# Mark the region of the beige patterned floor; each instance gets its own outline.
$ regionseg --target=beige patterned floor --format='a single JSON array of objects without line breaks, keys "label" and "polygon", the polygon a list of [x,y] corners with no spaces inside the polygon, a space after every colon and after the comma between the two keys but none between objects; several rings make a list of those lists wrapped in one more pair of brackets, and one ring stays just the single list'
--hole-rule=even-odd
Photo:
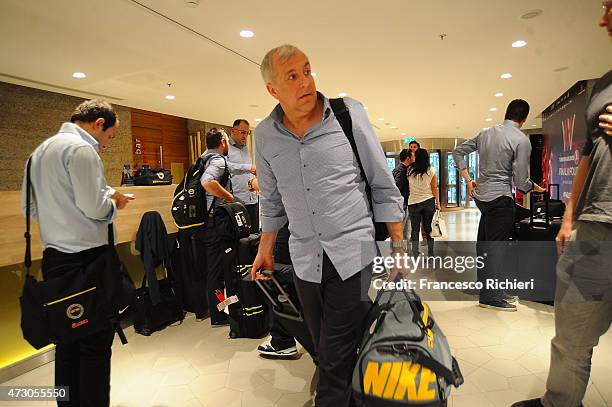
[{"label": "beige patterned floor", "polygon": [[[112,364],[112,405],[118,407],[258,407],[271,406],[294,407],[311,406],[311,380],[314,369],[310,358],[306,353],[297,361],[276,361],[261,359],[255,352],[260,340],[227,339],[227,328],[210,328],[208,321],[198,322],[190,314],[182,326],[171,327],[150,337],[142,337],[129,331],[127,347],[115,341]],[[465,384],[452,393],[450,407],[510,406],[514,401],[540,396],[544,391],[550,354],[549,344],[554,332],[552,308],[532,303],[521,303],[517,313],[506,313],[478,308],[474,302],[429,302],[436,320],[443,329],[466,378]],[[588,407],[612,405],[612,336],[609,332],[601,340],[594,353],[591,384],[588,389],[584,404]],[[471,210],[446,214],[450,236],[455,240],[474,239],[479,213]],[[53,381],[53,362],[4,384],[52,385]],[[25,404],[0,402],[0,406],[17,406]],[[44,406],[53,403],[38,403]]]}]

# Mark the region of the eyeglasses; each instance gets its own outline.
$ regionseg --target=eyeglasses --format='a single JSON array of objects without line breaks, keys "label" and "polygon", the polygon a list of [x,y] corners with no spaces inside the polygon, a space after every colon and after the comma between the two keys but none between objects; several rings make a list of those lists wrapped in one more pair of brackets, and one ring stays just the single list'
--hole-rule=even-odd
[{"label": "eyeglasses", "polygon": [[234,128],[232,128],[232,132],[233,131],[239,134],[244,136],[245,135],[249,135],[251,134],[251,130],[242,130]]}]

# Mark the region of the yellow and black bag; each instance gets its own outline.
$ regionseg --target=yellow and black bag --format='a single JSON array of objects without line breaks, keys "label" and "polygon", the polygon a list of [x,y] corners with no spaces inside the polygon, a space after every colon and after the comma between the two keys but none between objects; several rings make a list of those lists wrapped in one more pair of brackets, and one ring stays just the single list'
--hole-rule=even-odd
[{"label": "yellow and black bag", "polygon": [[403,292],[402,299],[392,302],[395,292],[391,293],[387,302],[381,305],[381,298],[384,292],[380,291],[374,304],[368,322],[369,328],[364,337],[359,353],[358,361],[353,374],[353,396],[358,407],[382,407],[415,406],[427,407],[446,406],[450,392],[451,385],[457,387],[464,382],[457,362],[452,356],[446,337],[435,323],[427,304],[421,302],[416,293]]}]

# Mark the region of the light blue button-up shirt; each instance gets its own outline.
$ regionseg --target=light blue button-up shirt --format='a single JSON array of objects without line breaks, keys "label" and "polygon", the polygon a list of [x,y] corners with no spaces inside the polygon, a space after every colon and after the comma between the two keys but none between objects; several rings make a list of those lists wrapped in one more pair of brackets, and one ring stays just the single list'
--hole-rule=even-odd
[{"label": "light blue button-up shirt", "polygon": [[[256,162],[261,193],[260,198],[262,231],[267,232],[279,230],[288,220],[291,234],[289,243],[292,261],[297,275],[301,280],[321,283],[323,251],[327,254],[343,280],[352,276],[368,265],[377,254],[372,218],[365,192],[365,185],[352,149],[331,108],[328,99],[319,94],[325,104],[322,121],[312,126],[301,139],[283,125],[284,112],[279,104],[270,115],[257,126],[256,149]],[[382,148],[370,124],[363,106],[356,100],[344,98],[352,119],[352,128],[364,170],[372,189],[373,209],[377,222],[400,222],[403,218],[403,199],[396,186],[387,165]]]},{"label": "light blue button-up shirt", "polygon": [[252,177],[251,171],[252,163],[248,149],[245,144],[245,146],[238,147],[233,139],[229,138],[229,144],[230,142],[227,160],[228,168],[232,177],[233,196],[237,199],[247,205],[257,204],[257,198],[256,193],[248,191],[248,182]]},{"label": "light blue button-up shirt", "polygon": [[479,174],[476,188],[473,196],[480,201],[489,202],[500,197],[505,196],[513,198],[512,191],[513,179],[517,190],[523,194],[530,192],[534,185],[529,176],[531,145],[529,138],[520,130],[516,122],[506,119],[501,125],[494,126],[480,132],[475,138],[468,140],[456,147],[452,153],[457,169],[463,169],[467,167],[465,156],[474,151],[479,151]]},{"label": "light blue button-up shirt", "polygon": [[[43,248],[53,248],[66,253],[74,253],[108,244],[108,225],[116,216],[116,206],[110,197],[115,191],[106,184],[103,164],[98,154],[98,142],[87,132],[74,123],[64,123],[61,127],[59,133],[47,139],[33,151],[31,158],[31,181],[33,188],[31,208],[31,216],[38,221]],[[24,171],[24,179],[22,189],[22,209],[25,216],[26,202],[26,180]]]},{"label": "light blue button-up shirt", "polygon": [[[221,183],[223,175],[226,170],[226,159],[224,156],[222,151],[217,149],[209,149],[204,152],[201,157],[204,158],[209,154],[216,154],[207,161],[202,175],[199,181],[203,184],[214,180]],[[207,209],[210,213],[215,196],[214,196],[207,192],[206,194],[207,204]],[[230,182],[233,182],[233,178],[228,177],[227,182],[222,187],[229,191],[230,189]],[[219,197],[215,202],[215,206],[221,203]]]}]

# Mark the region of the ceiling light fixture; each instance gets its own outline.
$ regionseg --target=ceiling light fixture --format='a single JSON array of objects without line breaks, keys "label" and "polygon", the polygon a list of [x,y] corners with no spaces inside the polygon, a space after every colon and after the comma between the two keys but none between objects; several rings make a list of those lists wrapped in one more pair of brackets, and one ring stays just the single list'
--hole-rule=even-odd
[{"label": "ceiling light fixture", "polygon": [[406,133],[405,132],[400,134],[403,136],[406,136]]},{"label": "ceiling light fixture", "polygon": [[501,92],[497,92],[499,93],[495,93],[494,96],[497,97],[502,97],[505,95]]},{"label": "ceiling light fixture", "polygon": [[167,95],[166,94],[165,99],[170,100],[175,100],[175,96],[173,95]]},{"label": "ceiling light fixture", "polygon": [[378,118],[379,121],[383,121],[386,120],[382,117]]},{"label": "ceiling light fixture", "polygon": [[253,31],[249,30],[241,30],[240,32],[240,36],[244,38],[252,38],[254,35]]},{"label": "ceiling light fixture", "polygon": [[535,18],[539,16],[543,13],[543,11],[539,9],[534,9],[536,10],[532,10],[525,13],[521,16],[521,19],[531,19]]},{"label": "ceiling light fixture", "polygon": [[397,129],[399,127],[395,126],[392,126],[389,128],[393,129]]},{"label": "ceiling light fixture", "polygon": [[527,42],[523,40],[518,40],[512,43],[512,45],[513,48],[521,48],[526,46],[527,44]]},{"label": "ceiling light fixture", "polygon": [[345,92],[341,92],[337,95],[340,97],[346,97],[347,95],[347,93]]},{"label": "ceiling light fixture", "polygon": [[261,119],[257,118],[254,120],[257,122],[261,122]]},{"label": "ceiling light fixture", "polygon": [[508,79],[512,78],[512,74],[510,73],[503,73],[501,76],[502,79]]},{"label": "ceiling light fixture", "polygon": [[486,118],[485,121],[490,122],[494,119],[491,118]]},{"label": "ceiling light fixture", "polygon": [[368,110],[368,107],[366,106],[364,106],[364,110]]},{"label": "ceiling light fixture", "polygon": [[496,112],[497,110],[497,108],[495,107],[493,107],[488,110],[491,112]]},{"label": "ceiling light fixture", "polygon": [[86,78],[87,75],[85,73],[81,72],[74,72],[72,75],[73,78],[80,79]]}]

